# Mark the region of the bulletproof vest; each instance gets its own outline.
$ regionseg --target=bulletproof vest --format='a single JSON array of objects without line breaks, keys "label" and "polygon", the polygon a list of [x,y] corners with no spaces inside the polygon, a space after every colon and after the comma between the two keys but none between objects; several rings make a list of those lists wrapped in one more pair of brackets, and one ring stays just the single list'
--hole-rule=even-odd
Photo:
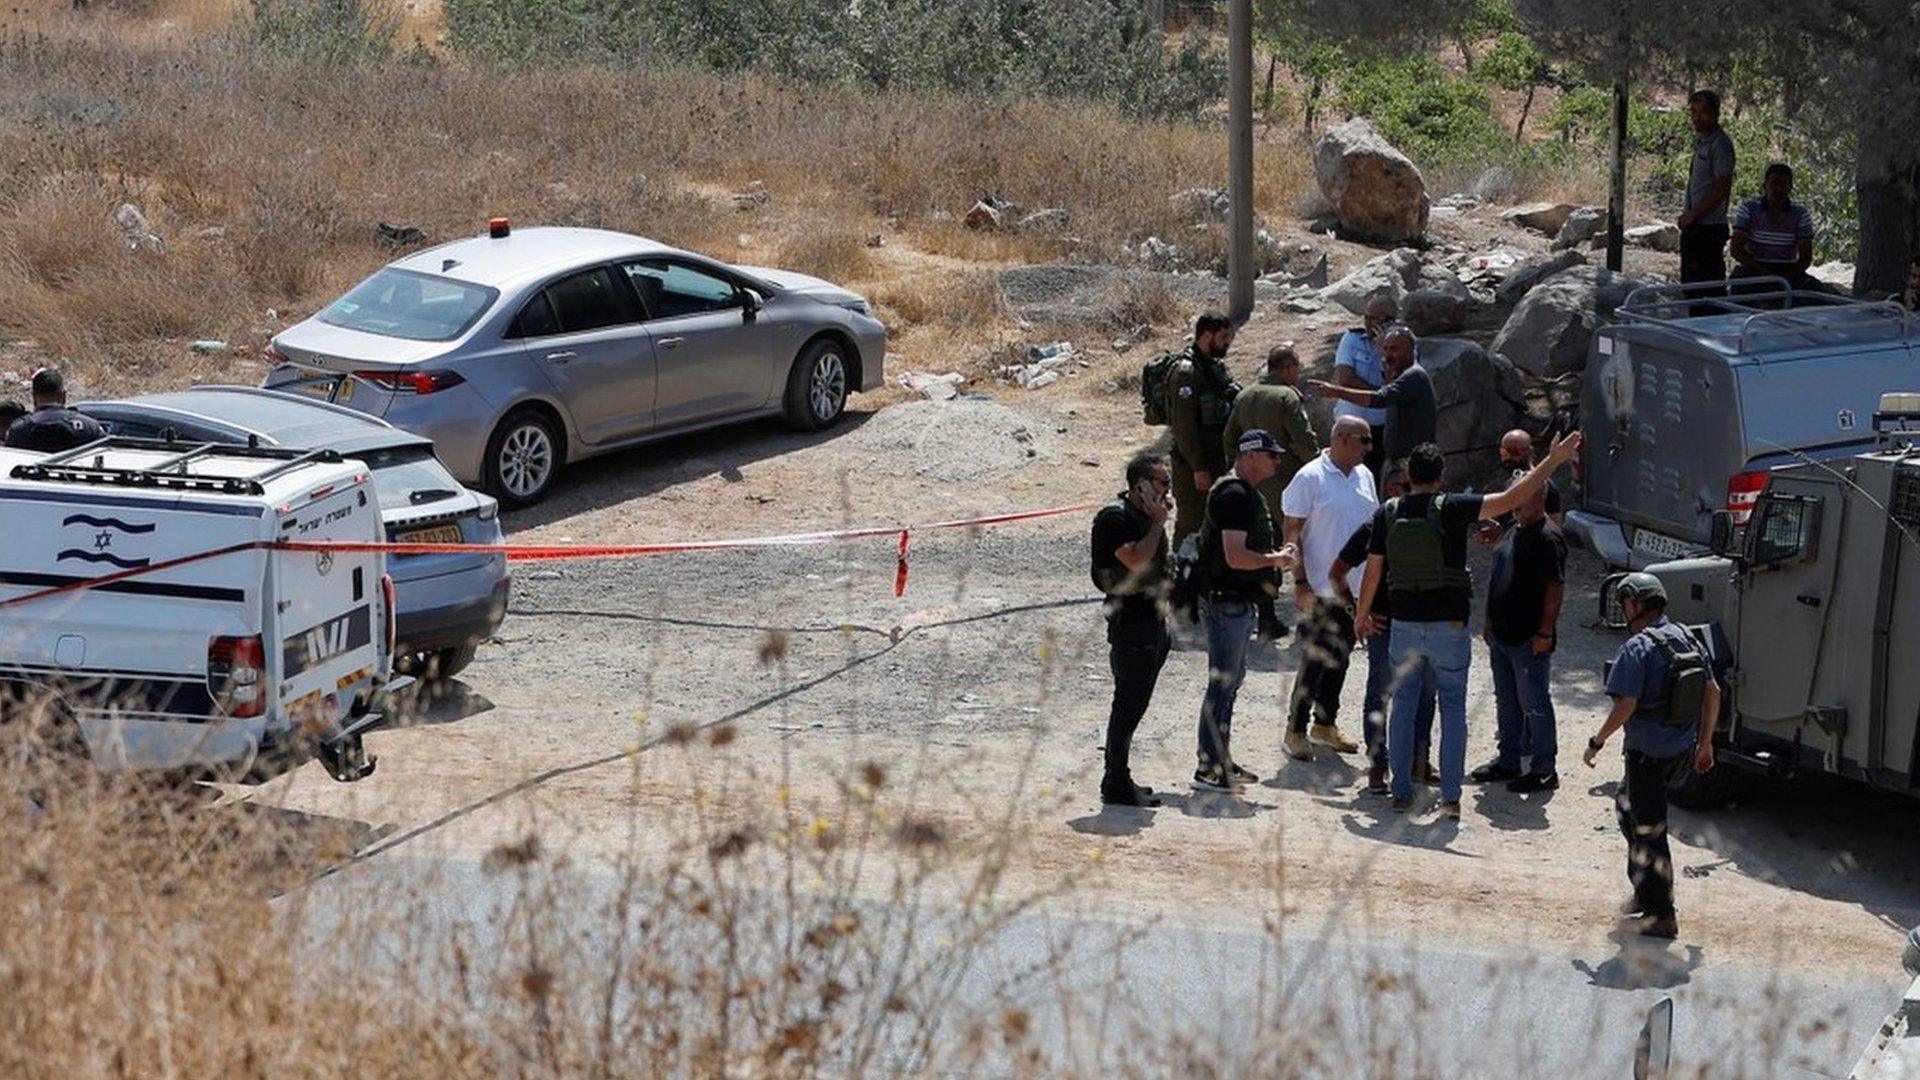
[{"label": "bulletproof vest", "polygon": [[1471,590],[1471,577],[1466,568],[1449,566],[1445,557],[1442,507],[1445,495],[1436,494],[1429,503],[1426,514],[1418,517],[1402,515],[1403,501],[1399,498],[1389,500],[1386,507],[1389,523],[1385,540],[1387,580],[1390,590],[1406,592],[1427,592],[1455,589]]},{"label": "bulletproof vest", "polygon": [[[1200,358],[1190,346],[1176,366],[1185,365],[1191,372],[1190,382],[1194,390],[1196,408],[1200,424],[1210,431],[1224,431],[1235,399],[1241,391],[1222,360]],[[1169,388],[1173,380],[1168,379]]]},{"label": "bulletproof vest", "polygon": [[[1195,573],[1203,588],[1217,591],[1278,592],[1273,571],[1240,571],[1227,566],[1223,550],[1221,531],[1209,513],[1199,531]],[[1271,551],[1274,546],[1274,525],[1272,517],[1258,491],[1236,475],[1230,474],[1217,481],[1209,491],[1208,506],[1212,501],[1212,495],[1229,485],[1240,485],[1251,495],[1254,512],[1252,528],[1248,530],[1247,545],[1253,551]]]},{"label": "bulletproof vest", "polygon": [[1707,682],[1712,677],[1707,657],[1692,633],[1680,626],[1669,624],[1665,627],[1652,628],[1642,631],[1661,652],[1667,663],[1667,675],[1664,693],[1650,703],[1642,703],[1640,710],[1665,726],[1680,728],[1698,727],[1704,715]]}]

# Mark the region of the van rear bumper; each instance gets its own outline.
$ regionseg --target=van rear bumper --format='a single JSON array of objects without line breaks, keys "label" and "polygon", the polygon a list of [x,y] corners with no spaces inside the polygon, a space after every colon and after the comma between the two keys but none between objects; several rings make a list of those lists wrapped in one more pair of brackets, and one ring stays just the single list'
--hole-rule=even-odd
[{"label": "van rear bumper", "polygon": [[1578,545],[1594,552],[1610,567],[1631,567],[1634,553],[1629,542],[1625,526],[1616,521],[1581,510],[1570,510],[1565,514],[1563,531],[1566,537]]}]

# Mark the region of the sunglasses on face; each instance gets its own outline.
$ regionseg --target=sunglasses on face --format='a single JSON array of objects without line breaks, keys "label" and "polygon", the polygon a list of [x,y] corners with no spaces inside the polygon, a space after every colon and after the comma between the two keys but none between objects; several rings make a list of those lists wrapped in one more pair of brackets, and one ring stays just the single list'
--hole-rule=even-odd
[{"label": "sunglasses on face", "polygon": [[1358,434],[1346,434],[1341,437],[1356,441],[1364,445],[1371,445],[1374,441],[1373,437],[1369,434],[1364,435]]}]

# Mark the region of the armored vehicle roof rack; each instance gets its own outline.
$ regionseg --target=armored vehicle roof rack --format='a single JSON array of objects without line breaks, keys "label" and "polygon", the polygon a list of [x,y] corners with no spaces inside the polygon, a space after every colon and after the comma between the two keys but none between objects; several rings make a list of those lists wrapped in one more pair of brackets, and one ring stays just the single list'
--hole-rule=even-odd
[{"label": "armored vehicle roof rack", "polygon": [[[16,480],[55,481],[133,488],[186,490],[238,495],[263,495],[266,482],[310,463],[337,463],[342,457],[334,450],[305,450],[249,444],[186,443],[176,440],[110,436],[36,462],[15,466],[10,475]],[[192,465],[213,458],[248,458],[279,463],[247,476],[223,476],[192,472]],[[160,460],[137,465],[107,464],[107,454],[116,451],[142,451],[168,454]]]},{"label": "armored vehicle roof rack", "polygon": [[1632,291],[1615,312],[1620,324],[1658,329],[1730,355],[1764,361],[1766,354],[1875,341],[1904,340],[1914,337],[1920,325],[1904,307],[1892,301],[1871,301],[1813,291],[1793,289],[1782,277],[1765,277],[1725,281],[1647,285]]}]

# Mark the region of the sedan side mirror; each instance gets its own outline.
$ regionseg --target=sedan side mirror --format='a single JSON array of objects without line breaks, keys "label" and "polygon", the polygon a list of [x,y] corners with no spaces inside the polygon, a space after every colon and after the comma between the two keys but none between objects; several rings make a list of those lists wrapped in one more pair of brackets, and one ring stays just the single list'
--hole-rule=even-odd
[{"label": "sedan side mirror", "polygon": [[743,314],[746,321],[752,321],[766,304],[764,300],[755,290],[742,288],[741,291]]},{"label": "sedan side mirror", "polygon": [[1731,558],[1738,554],[1735,539],[1736,529],[1733,512],[1722,510],[1712,512],[1710,519],[1708,547],[1714,555]]}]

